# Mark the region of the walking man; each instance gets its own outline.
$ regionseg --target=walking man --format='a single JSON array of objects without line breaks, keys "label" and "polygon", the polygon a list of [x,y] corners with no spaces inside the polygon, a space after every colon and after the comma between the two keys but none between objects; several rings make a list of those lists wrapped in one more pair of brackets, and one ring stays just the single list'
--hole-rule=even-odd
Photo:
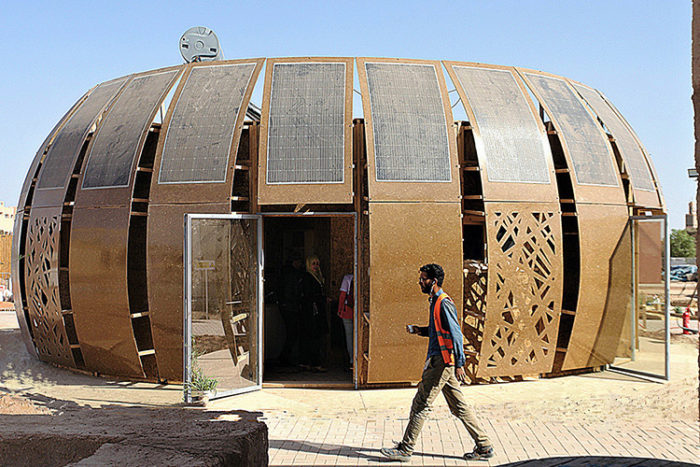
[{"label": "walking man", "polygon": [[419,385],[411,407],[410,418],[402,440],[393,448],[382,448],[380,452],[389,459],[408,462],[413,452],[416,441],[424,423],[431,410],[431,405],[441,390],[444,394],[451,413],[460,419],[476,444],[474,451],[463,454],[466,460],[493,458],[494,452],[490,440],[480,426],[473,410],[466,402],[458,383],[467,379],[463,368],[465,361],[461,329],[456,308],[453,302],[442,289],[444,274],[443,268],[436,264],[427,264],[420,268],[419,284],[423,293],[429,294],[430,312],[428,326],[407,325],[407,332],[429,338],[427,358]]}]

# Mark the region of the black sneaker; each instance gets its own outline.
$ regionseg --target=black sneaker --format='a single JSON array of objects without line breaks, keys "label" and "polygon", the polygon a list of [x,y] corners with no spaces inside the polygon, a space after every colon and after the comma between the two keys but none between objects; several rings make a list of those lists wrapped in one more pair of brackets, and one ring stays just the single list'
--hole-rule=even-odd
[{"label": "black sneaker", "polygon": [[490,458],[494,456],[494,450],[492,446],[484,447],[480,447],[476,446],[473,451],[469,453],[465,453],[463,457],[468,460],[475,460],[486,459]]},{"label": "black sneaker", "polygon": [[394,448],[381,448],[379,452],[390,460],[404,462],[409,462],[412,454],[403,449],[402,443],[398,443]]}]

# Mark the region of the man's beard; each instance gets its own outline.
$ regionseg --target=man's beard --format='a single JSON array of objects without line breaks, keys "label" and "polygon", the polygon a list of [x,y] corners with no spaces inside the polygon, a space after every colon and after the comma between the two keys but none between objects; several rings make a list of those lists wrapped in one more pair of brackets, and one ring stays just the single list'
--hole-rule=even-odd
[{"label": "man's beard", "polygon": [[421,288],[422,292],[426,294],[430,294],[432,288],[432,284],[428,286],[421,284]]}]

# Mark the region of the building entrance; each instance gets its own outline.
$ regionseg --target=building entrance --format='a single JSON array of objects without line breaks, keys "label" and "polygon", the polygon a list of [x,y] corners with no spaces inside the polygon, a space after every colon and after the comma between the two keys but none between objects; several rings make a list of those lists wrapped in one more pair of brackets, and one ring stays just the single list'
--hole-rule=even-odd
[{"label": "building entrance", "polygon": [[[354,327],[338,316],[338,306],[344,277],[355,273],[355,218],[353,214],[341,215],[266,215],[263,219],[263,241],[265,256],[264,283],[263,339],[264,347],[263,386],[307,387],[336,385],[351,386],[354,380],[353,375],[356,341]],[[351,303],[354,298],[354,286],[345,295]]]}]

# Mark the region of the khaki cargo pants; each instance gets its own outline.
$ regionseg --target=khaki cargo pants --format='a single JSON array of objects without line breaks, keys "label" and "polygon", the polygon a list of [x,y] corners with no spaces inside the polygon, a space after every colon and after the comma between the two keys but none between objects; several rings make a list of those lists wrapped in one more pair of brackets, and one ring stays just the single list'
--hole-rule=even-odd
[{"label": "khaki cargo pants", "polygon": [[446,366],[441,356],[433,356],[428,360],[411,407],[410,418],[403,438],[401,447],[409,453],[412,453],[418,436],[424,424],[432,409],[431,405],[442,390],[451,413],[460,419],[471,436],[479,447],[490,447],[491,443],[484,431],[479,425],[473,409],[465,400],[455,375],[455,370],[453,366]]}]

